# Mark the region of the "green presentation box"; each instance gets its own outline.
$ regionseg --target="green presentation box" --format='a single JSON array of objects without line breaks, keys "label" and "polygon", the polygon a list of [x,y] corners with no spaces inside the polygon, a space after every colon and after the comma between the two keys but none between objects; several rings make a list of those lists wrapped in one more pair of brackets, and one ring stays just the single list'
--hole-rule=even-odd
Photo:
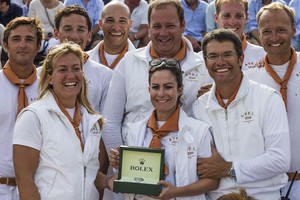
[{"label": "green presentation box", "polygon": [[158,184],[158,181],[163,179],[164,175],[164,156],[165,152],[164,149],[157,149],[142,147],[136,147],[120,146],[120,159],[119,164],[118,179],[114,181],[113,191],[119,193],[141,194],[145,195],[158,196],[162,190],[162,186]]}]

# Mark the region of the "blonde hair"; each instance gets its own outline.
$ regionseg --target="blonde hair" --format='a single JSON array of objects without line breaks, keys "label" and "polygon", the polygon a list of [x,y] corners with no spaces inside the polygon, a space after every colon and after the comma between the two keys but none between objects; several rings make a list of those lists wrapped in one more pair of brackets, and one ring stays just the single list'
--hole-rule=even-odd
[{"label": "blonde hair", "polygon": [[[52,86],[49,82],[48,77],[50,75],[52,75],[55,62],[58,57],[71,53],[77,55],[80,61],[81,70],[82,69],[84,56],[84,52],[82,50],[80,46],[72,42],[68,42],[56,46],[50,49],[45,60],[44,60],[41,73],[39,84],[40,95],[39,98],[42,98],[47,92],[52,91]],[[77,100],[80,104],[86,108],[89,113],[94,114],[95,112],[92,107],[88,99],[87,94],[87,83],[85,78],[83,75],[83,84],[81,89],[78,95],[77,96]]]},{"label": "blonde hair", "polygon": [[218,200],[256,200],[256,199],[252,197],[247,195],[247,193],[244,188],[239,188],[239,193],[237,193],[233,192],[222,196],[217,199]]}]

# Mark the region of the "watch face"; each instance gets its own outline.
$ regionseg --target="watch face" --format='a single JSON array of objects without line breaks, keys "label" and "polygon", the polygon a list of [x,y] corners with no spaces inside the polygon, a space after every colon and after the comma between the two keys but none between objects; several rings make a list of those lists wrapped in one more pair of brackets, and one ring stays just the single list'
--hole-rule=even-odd
[{"label": "watch face", "polygon": [[234,169],[230,171],[230,175],[231,177],[235,177],[235,170]]},{"label": "watch face", "polygon": [[232,166],[229,172],[227,173],[229,173],[230,177],[236,177],[235,171],[233,165]]}]

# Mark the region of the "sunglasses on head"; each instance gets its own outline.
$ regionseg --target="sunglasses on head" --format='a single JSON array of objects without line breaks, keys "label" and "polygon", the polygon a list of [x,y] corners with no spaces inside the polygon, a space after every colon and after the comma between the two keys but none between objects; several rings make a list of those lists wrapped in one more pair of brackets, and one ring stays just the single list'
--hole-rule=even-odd
[{"label": "sunglasses on head", "polygon": [[168,68],[176,68],[181,69],[179,61],[177,59],[169,58],[162,58],[158,59],[154,59],[149,62],[150,67],[150,71],[152,72],[159,68],[163,67]]}]

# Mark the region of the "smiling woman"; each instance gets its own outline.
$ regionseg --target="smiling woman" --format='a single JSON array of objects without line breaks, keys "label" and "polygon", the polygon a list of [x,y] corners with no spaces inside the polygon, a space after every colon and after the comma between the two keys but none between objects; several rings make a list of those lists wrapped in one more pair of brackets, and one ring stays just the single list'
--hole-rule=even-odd
[{"label": "smiling woman", "polygon": [[[160,148],[165,149],[165,179],[159,182],[164,188],[158,197],[161,199],[169,199],[183,197],[188,197],[192,200],[204,200],[206,192],[216,189],[218,185],[218,180],[203,178],[199,180],[197,175],[196,168],[197,157],[208,157],[211,153],[210,142],[211,136],[210,127],[206,124],[189,117],[185,113],[180,107],[181,104],[180,99],[183,90],[182,73],[179,62],[175,59],[165,58],[150,60],[149,81],[149,90],[151,102],[154,107],[154,111],[144,120],[134,123],[130,123],[126,143],[130,146],[138,146],[154,148]],[[118,150],[112,150],[110,157],[111,164],[116,167]],[[130,194],[127,199],[143,199],[144,197],[140,195]]]},{"label": "smiling woman", "polygon": [[[78,44],[70,43],[64,43],[51,49],[46,58],[42,69],[39,86],[41,94],[39,99],[21,112],[16,123],[13,144],[15,173],[21,199],[27,200],[46,199],[81,199],[81,198],[93,200],[99,199],[99,195],[94,185],[94,181],[100,166],[98,158],[103,119],[101,115],[95,113],[91,107],[87,97],[87,85],[82,71],[83,57],[83,52]],[[60,185],[64,185],[63,189]]]}]

